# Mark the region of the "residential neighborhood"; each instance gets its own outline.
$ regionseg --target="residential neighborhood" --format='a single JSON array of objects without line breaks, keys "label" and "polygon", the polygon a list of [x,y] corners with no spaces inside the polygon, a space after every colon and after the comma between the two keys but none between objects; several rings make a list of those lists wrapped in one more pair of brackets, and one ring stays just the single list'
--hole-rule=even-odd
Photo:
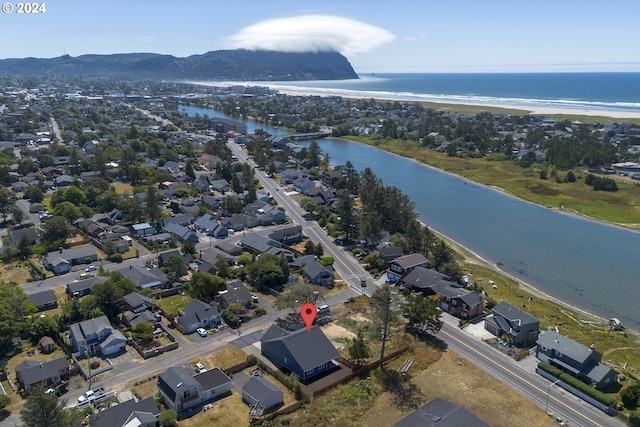
[{"label": "residential neighborhood", "polygon": [[[445,334],[466,334],[482,354],[496,352],[525,367],[544,388],[556,383],[608,414],[624,409],[619,393],[624,378],[603,354],[557,332],[569,318],[562,311],[553,325],[526,310],[537,305],[532,296],[515,305],[499,299],[507,285],[488,271],[462,265],[450,246],[417,220],[409,200],[397,188],[385,186],[367,171],[356,172],[351,164],[330,167],[315,141],[303,149],[293,138],[275,137],[265,132],[247,133],[241,120],[185,115],[185,104],[221,107],[227,102],[245,109],[250,98],[253,114],[287,99],[300,110],[295,114],[273,113],[270,123],[296,130],[296,123],[310,119],[313,111],[299,99],[250,87],[195,89],[190,86],[158,86],[153,94],[140,85],[126,95],[117,89],[83,89],[43,82],[35,87],[6,86],[0,96],[0,144],[5,161],[0,166],[3,223],[1,308],[10,314],[0,332],[4,376],[0,390],[13,403],[6,419],[16,425],[21,409],[34,393],[51,394],[84,417],[91,426],[150,426],[203,421],[208,416],[230,417],[223,407],[233,406],[231,420],[249,425],[283,425],[329,393],[361,393],[372,398],[382,390],[413,401],[395,405],[394,419],[385,425],[407,426],[425,413],[450,421],[493,426],[480,410],[439,397],[411,396],[413,373],[428,368],[430,355],[446,347]],[[488,121],[503,138],[513,138],[508,149],[522,158],[546,155],[527,139],[531,133],[551,133],[558,138],[570,137],[580,126],[541,119],[518,123],[503,115],[471,117],[439,112],[444,120]],[[399,122],[413,111],[409,104],[383,108],[328,96],[314,102],[344,111],[352,130],[363,136],[385,131],[383,123],[372,118],[393,117]],[[445,152],[489,150],[480,139],[458,145],[444,128],[424,136],[424,144]],[[632,125],[620,124],[598,133],[626,147],[635,137]],[[298,311],[305,301],[321,308],[312,323],[306,326]],[[594,389],[589,394],[568,376]],[[397,131],[413,133],[406,122]]]}]

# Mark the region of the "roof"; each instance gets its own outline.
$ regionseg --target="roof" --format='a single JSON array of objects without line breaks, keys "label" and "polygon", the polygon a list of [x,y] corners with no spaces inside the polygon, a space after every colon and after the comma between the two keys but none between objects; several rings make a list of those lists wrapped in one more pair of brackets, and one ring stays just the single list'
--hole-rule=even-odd
[{"label": "roof", "polygon": [[109,279],[105,276],[96,276],[81,280],[67,284],[67,288],[70,293],[78,292],[92,287],[96,283],[101,283],[106,281]]},{"label": "roof", "polygon": [[217,305],[212,306],[202,301],[196,299],[192,299],[187,306],[182,309],[183,314],[177,318],[177,322],[181,325],[186,327],[200,322],[205,319],[209,319],[214,316],[219,316],[219,311]]},{"label": "roof", "polygon": [[310,370],[330,360],[338,358],[339,354],[333,345],[318,326],[313,326],[308,333],[306,328],[302,328],[296,331],[287,331],[281,328],[276,325],[272,325],[263,336],[261,340],[263,352],[265,348],[264,344],[275,342],[281,342],[304,371]]},{"label": "roof", "polygon": [[550,349],[556,350],[565,356],[571,359],[581,363],[586,361],[594,350],[575,341],[552,330],[546,330],[538,339],[536,342],[537,345]]},{"label": "roof", "polygon": [[126,267],[118,270],[121,274],[134,283],[137,287],[144,288],[158,286],[168,281],[168,278],[166,274],[157,268],[152,269],[142,265],[132,265],[127,268]]},{"label": "roof", "polygon": [[[456,284],[450,280],[449,276],[441,273],[434,269],[426,268],[421,266],[417,266],[402,279],[403,283],[412,287],[423,289],[433,287],[434,292],[438,293],[439,289],[443,286],[455,286]],[[400,258],[396,258],[396,260]]]},{"label": "roof", "polygon": [[393,425],[392,427],[489,427],[490,425],[462,406],[440,398],[435,398],[430,401]]},{"label": "roof", "polygon": [[239,242],[243,247],[247,247],[252,249],[258,252],[263,253],[267,252],[270,248],[281,248],[282,244],[277,241],[254,233],[250,233],[243,237]]},{"label": "roof", "polygon": [[128,305],[133,308],[134,312],[138,312],[146,310],[155,306],[155,304],[146,296],[136,292],[132,292],[124,296],[123,298]]},{"label": "roof", "polygon": [[317,277],[321,274],[332,275],[334,274],[326,267],[314,260],[309,262],[302,267],[302,272],[312,279]]},{"label": "roof", "polygon": [[46,290],[32,294],[28,294],[27,301],[29,304],[33,304],[37,306],[42,306],[55,303],[57,304],[57,299],[54,291],[50,289],[51,290]]},{"label": "roof", "polygon": [[273,394],[274,396],[278,396],[282,401],[284,395],[283,391],[264,377],[260,376],[256,377],[251,377],[242,388],[242,392],[247,394],[256,401],[266,401],[265,396]]},{"label": "roof", "polygon": [[518,324],[518,326],[525,324],[539,323],[539,319],[536,317],[506,302],[501,302],[492,308],[494,316],[498,315],[508,320],[509,322]]},{"label": "roof", "polygon": [[114,329],[107,317],[104,315],[95,318],[72,324],[69,327],[69,329],[73,334],[76,338],[77,341],[81,341],[87,337],[98,334],[98,332],[106,329],[113,331]]},{"label": "roof", "polygon": [[83,246],[49,252],[46,256],[47,260],[50,264],[55,264],[54,260],[57,258],[68,261],[71,260],[84,258],[89,257],[98,257],[95,248],[90,245],[88,246]]},{"label": "roof", "polygon": [[58,375],[60,371],[67,370],[69,366],[67,358],[65,356],[46,362],[41,362],[30,360],[26,360],[18,365],[15,369],[17,376],[19,373],[24,385],[29,386]]},{"label": "roof", "polygon": [[427,263],[425,256],[419,253],[415,253],[411,254],[405,255],[396,258],[393,262],[398,265],[404,269],[416,266]]},{"label": "roof", "polygon": [[230,382],[231,380],[223,371],[216,367],[196,375],[193,378],[200,384],[203,391],[207,390],[211,390],[226,384]]},{"label": "roof", "polygon": [[613,370],[607,366],[600,363],[592,365],[589,370],[585,370],[584,374],[595,383],[599,383],[605,379],[610,373]]},{"label": "roof", "polygon": [[90,425],[93,427],[123,427],[133,412],[139,412],[150,413],[156,416],[160,413],[160,411],[153,397],[151,397],[137,402],[133,399],[131,399],[97,413],[91,415],[90,420]]},{"label": "roof", "polygon": [[158,388],[164,392],[171,400],[175,402],[177,392],[180,387],[197,387],[200,383],[194,379],[189,370],[182,366],[178,366],[174,367],[171,367],[158,376]]}]

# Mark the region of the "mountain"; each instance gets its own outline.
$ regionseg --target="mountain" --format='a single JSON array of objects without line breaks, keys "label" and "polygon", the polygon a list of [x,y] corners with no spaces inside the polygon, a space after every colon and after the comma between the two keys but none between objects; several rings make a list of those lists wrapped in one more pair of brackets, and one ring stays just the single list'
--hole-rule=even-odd
[{"label": "mountain", "polygon": [[0,75],[78,75],[105,76],[123,78],[151,79],[208,80],[256,81],[331,80],[358,79],[357,75],[346,58],[337,52],[291,53],[271,51],[237,50],[220,50],[182,58],[167,55],[148,53],[133,53],[127,54],[64,56],[49,59],[31,58],[0,60]]}]

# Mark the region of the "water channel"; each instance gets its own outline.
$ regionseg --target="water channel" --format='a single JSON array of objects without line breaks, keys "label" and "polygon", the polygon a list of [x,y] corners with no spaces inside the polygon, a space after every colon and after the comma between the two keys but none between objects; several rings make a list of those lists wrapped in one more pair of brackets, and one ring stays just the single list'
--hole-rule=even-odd
[{"label": "water channel", "polygon": [[[640,300],[640,233],[588,220],[569,214],[550,210],[506,195],[501,192],[437,170],[369,146],[339,139],[326,138],[318,141],[322,150],[328,154],[333,165],[343,164],[348,160],[360,171],[369,166],[385,185],[398,187],[414,201],[420,220],[436,231],[461,244],[514,277],[561,301],[606,319],[616,317],[635,330],[640,330],[640,312],[636,305]],[[217,111],[180,106],[180,110],[192,115],[223,116]],[[283,130],[247,122],[248,133],[261,128],[273,135],[291,133]]]}]

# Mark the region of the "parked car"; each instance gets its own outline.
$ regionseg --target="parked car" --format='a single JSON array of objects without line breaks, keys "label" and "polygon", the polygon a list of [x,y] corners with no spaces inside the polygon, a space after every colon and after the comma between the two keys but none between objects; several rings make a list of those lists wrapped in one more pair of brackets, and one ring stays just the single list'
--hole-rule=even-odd
[{"label": "parked car", "polygon": [[251,292],[251,298],[252,300],[257,302],[258,301],[258,297],[255,293]]},{"label": "parked car", "polygon": [[208,336],[207,331],[203,328],[199,328],[195,331],[202,337],[206,337]]},{"label": "parked car", "polygon": [[88,267],[85,270],[85,272],[89,272],[96,271],[97,269],[97,267],[92,265]]},{"label": "parked car", "polygon": [[319,314],[326,313],[330,311],[330,309],[328,305],[324,304],[325,305],[318,306],[317,309],[317,313]]},{"label": "parked car", "polygon": [[198,362],[195,365],[195,371],[198,373],[202,373],[207,371],[207,370],[202,363]]},{"label": "parked car", "polygon": [[78,405],[82,405],[88,402],[92,402],[97,399],[101,397],[105,394],[104,387],[103,389],[102,387],[94,390],[89,390],[84,393],[79,397],[78,398]]}]

